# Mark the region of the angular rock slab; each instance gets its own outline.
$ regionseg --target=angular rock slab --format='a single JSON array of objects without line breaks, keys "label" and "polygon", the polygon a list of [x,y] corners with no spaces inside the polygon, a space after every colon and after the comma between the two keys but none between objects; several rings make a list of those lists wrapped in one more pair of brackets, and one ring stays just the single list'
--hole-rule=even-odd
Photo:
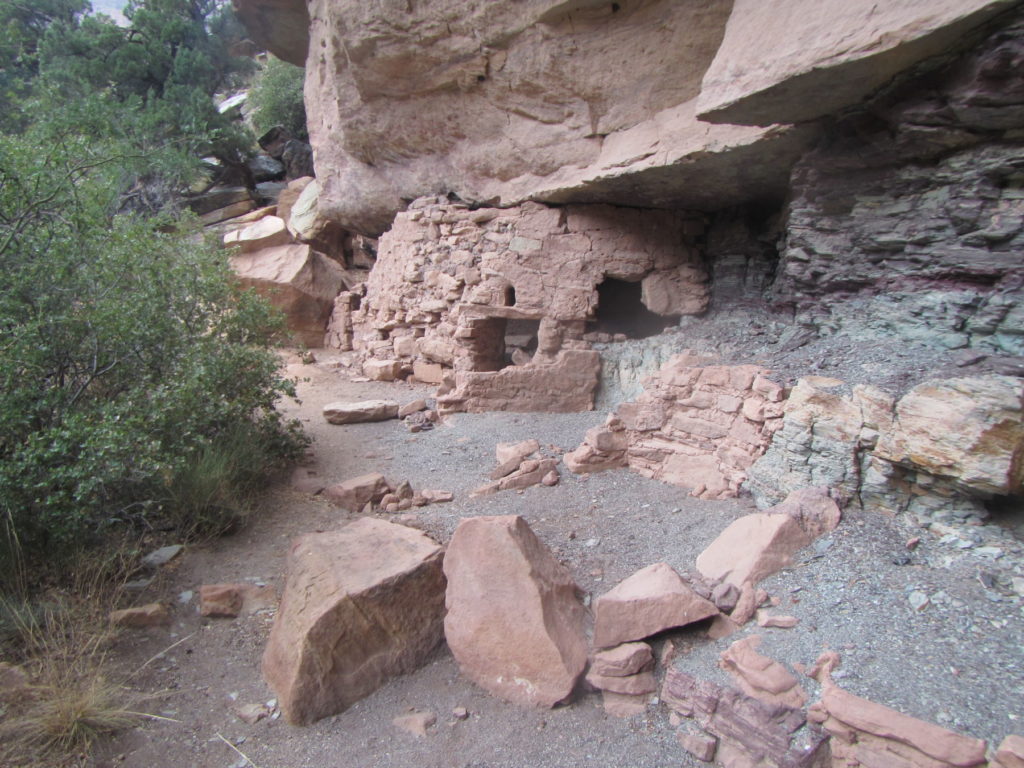
[{"label": "angular rock slab", "polygon": [[733,521],[696,559],[696,567],[705,578],[724,581],[739,587],[748,581],[754,584],[791,564],[793,554],[809,544],[811,540],[794,517],[786,514],[750,514]]},{"label": "angular rock slab", "polygon": [[444,560],[444,571],[448,581],[446,604],[448,612],[444,622],[446,640],[463,673],[488,692],[519,705],[550,707],[568,698],[587,662],[587,646],[583,631],[584,609],[576,595],[577,588],[568,570],[559,563],[520,516],[491,516],[464,519],[455,531]]},{"label": "angular rock slab", "polygon": [[597,600],[595,607],[595,623],[593,640],[595,647],[604,648],[647,637],[670,628],[679,627],[716,615],[719,611],[714,604],[695,593],[667,563],[656,563],[633,574]]},{"label": "angular rock slab", "polygon": [[293,542],[289,555],[284,593],[263,659],[262,674],[276,693],[285,718],[289,723],[303,725],[342,711],[380,687],[389,678],[412,671],[422,664],[443,637],[444,581],[442,570],[442,547],[421,532],[374,518],[362,518],[336,531],[303,535]]}]

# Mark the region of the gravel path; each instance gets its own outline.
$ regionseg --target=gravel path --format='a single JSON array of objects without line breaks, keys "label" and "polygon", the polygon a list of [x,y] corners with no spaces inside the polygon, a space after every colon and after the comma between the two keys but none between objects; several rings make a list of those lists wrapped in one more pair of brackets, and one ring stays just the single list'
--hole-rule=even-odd
[{"label": "gravel path", "polygon": [[[259,661],[273,617],[266,613],[230,620],[200,619],[195,594],[200,584],[247,580],[281,587],[287,542],[298,533],[336,528],[353,517],[318,498],[294,492],[282,481],[239,533],[191,549],[165,569],[141,600],[167,599],[175,606],[173,627],[121,635],[116,653],[128,671],[176,643],[132,679],[140,691],[154,696],[139,706],[164,718],[100,746],[90,764],[99,766],[243,768],[246,755],[258,768],[449,768],[616,766],[643,768],[702,765],[679,748],[665,706],[652,704],[645,715],[624,720],[606,716],[597,693],[581,693],[571,705],[548,711],[519,709],[487,695],[463,678],[444,647],[419,671],[394,681],[340,715],[301,729],[270,717],[247,725],[232,710],[274,699],[259,673]],[[699,627],[659,636],[656,650],[671,640],[680,651],[672,663],[698,677],[728,682],[716,659],[731,642],[756,631],[764,636],[762,652],[787,664],[811,664],[824,647],[839,650],[844,660],[836,681],[852,692],[975,736],[997,741],[1009,733],[1024,733],[1024,607],[1020,599],[984,585],[987,571],[1024,577],[1023,564],[926,539],[911,553],[904,543],[918,532],[885,516],[850,513],[835,532],[801,554],[797,566],[761,584],[781,603],[775,610],[801,619],[794,630],[746,628],[728,640],[708,641]],[[583,591],[594,598],[641,567],[664,560],[681,572],[691,571],[695,557],[734,518],[755,511],[750,499],[710,502],[691,499],[684,491],[620,470],[577,478],[563,468],[561,484],[470,500],[467,493],[487,480],[497,442],[535,438],[553,455],[578,446],[585,430],[603,421],[603,414],[457,414],[433,431],[411,434],[398,422],[331,427],[319,414],[326,402],[387,397],[403,402],[432,394],[426,387],[354,381],[328,356],[316,365],[289,364],[289,372],[300,377],[301,405],[288,406],[314,436],[315,472],[328,483],[379,470],[393,483],[408,479],[414,487],[453,490],[457,500],[417,510],[420,526],[441,542],[447,541],[462,517],[519,513],[573,573]],[[398,730],[390,721],[412,709],[434,711],[438,722],[423,739]],[[911,591],[929,597],[923,610],[911,608]],[[463,722],[450,716],[456,706],[471,713]],[[813,701],[815,684],[804,678]]]}]

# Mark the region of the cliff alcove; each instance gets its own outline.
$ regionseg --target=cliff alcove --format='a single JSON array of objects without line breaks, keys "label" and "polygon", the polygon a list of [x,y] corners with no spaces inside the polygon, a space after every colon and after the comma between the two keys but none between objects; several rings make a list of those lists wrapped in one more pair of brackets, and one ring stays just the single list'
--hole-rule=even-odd
[{"label": "cliff alcove", "polygon": [[[1024,683],[1024,544],[1020,522],[1024,442],[1024,10],[1010,0],[877,3],[799,0],[715,2],[350,2],[235,0],[254,37],[290,61],[304,61],[317,180],[303,185],[307,216],[372,243],[375,261],[326,256],[294,225],[288,241],[244,254],[275,266],[246,279],[316,304],[325,334],[312,362],[287,359],[304,400],[296,409],[315,437],[314,458],[251,530],[194,552],[167,584],[168,594],[205,579],[283,582],[288,538],[370,516],[421,530],[448,546],[465,520],[518,514],[537,536],[518,548],[552,555],[524,570],[547,573],[558,588],[538,589],[552,635],[565,617],[544,601],[572,579],[586,598],[564,622],[582,621],[590,660],[560,646],[556,676],[584,681],[555,709],[518,709],[535,691],[489,695],[517,677],[512,661],[493,681],[464,652],[465,625],[414,671],[302,731],[272,719],[278,703],[254,672],[272,619],[264,613],[233,624],[203,621],[183,602],[174,629],[201,660],[154,667],[146,685],[203,685],[202,711],[186,715],[189,742],[170,747],[182,732],[164,723],[111,746],[157,766],[168,748],[182,764],[199,760],[214,722],[259,764],[364,765],[557,766],[703,764],[706,758],[724,766],[1016,766]],[[666,577],[700,617],[642,635],[655,651],[621,682],[599,671],[601,607],[634,589]],[[708,548],[737,523],[794,545],[762,579],[728,581],[756,537],[738,535],[720,571],[707,570]],[[356,400],[387,400],[404,422],[325,424]],[[226,688],[264,706],[266,716],[241,728],[223,708]],[[348,505],[354,480],[385,474],[389,490]],[[411,709],[437,716],[415,737],[391,724]],[[452,491],[450,503],[413,504],[422,488]],[[478,568],[517,572],[517,560],[482,556]],[[200,682],[217,673],[231,684]]]}]

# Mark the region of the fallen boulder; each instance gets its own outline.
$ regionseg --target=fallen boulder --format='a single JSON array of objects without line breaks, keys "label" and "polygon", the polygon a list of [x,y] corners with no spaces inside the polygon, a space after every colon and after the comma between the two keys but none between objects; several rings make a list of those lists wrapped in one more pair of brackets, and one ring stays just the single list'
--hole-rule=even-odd
[{"label": "fallen boulder", "polygon": [[633,574],[597,600],[595,606],[594,647],[604,648],[647,637],[670,628],[683,626],[715,615],[719,612],[714,604],[695,593],[667,563],[656,563]]},{"label": "fallen boulder", "polygon": [[811,540],[792,516],[761,513],[744,516],[734,521],[697,557],[696,567],[705,578],[720,580],[741,587],[748,581],[754,584],[791,564],[793,554],[809,544]]},{"label": "fallen boulder", "polygon": [[266,248],[249,253],[232,254],[228,259],[239,283],[264,295],[271,304],[285,314],[288,328],[300,342],[310,347],[321,347],[335,298],[345,287],[345,274],[338,264],[312,249],[307,245],[293,244]]},{"label": "fallen boulder", "polygon": [[303,725],[344,710],[394,676],[407,673],[421,665],[443,637],[444,579],[442,572],[442,547],[420,531],[373,518],[362,518],[336,531],[303,535],[295,540],[289,552],[285,589],[263,659],[263,676],[277,694],[283,715],[289,723]]},{"label": "fallen boulder", "polygon": [[462,521],[452,537],[443,565],[448,581],[444,626],[447,642],[463,673],[487,691],[517,704],[550,707],[568,698],[587,661],[587,649],[583,631],[584,609],[576,595],[577,588],[567,569],[561,565],[520,516],[471,517]]}]

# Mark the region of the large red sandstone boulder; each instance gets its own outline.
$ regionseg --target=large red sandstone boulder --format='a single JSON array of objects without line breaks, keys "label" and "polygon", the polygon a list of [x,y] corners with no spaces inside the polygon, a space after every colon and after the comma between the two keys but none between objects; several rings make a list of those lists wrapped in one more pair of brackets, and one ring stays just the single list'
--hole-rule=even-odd
[{"label": "large red sandstone boulder", "polygon": [[327,323],[332,311],[334,300],[345,286],[344,272],[338,264],[311,249],[308,245],[295,244],[272,247],[249,253],[235,254],[229,257],[230,265],[241,285],[253,288],[266,297],[271,304],[284,312],[288,326],[299,342],[311,347],[322,347]]},{"label": "large red sandstone boulder", "polygon": [[667,563],[657,563],[635,573],[595,601],[594,647],[604,648],[647,637],[670,628],[683,626],[719,614],[716,606],[693,591]]},{"label": "large red sandstone boulder", "polygon": [[444,578],[442,571],[442,547],[421,532],[374,518],[362,518],[336,531],[303,535],[294,541],[289,554],[284,593],[263,659],[263,675],[276,693],[284,716],[289,723],[304,725],[342,711],[375,690],[391,677],[412,671],[420,665],[443,638]]},{"label": "large red sandstone boulder", "polygon": [[446,603],[448,611],[444,624],[446,640],[463,673],[489,692],[518,704],[551,707],[569,697],[587,661],[587,647],[583,631],[584,609],[577,596],[577,588],[567,569],[559,563],[519,515],[467,518],[459,525],[449,545],[443,567],[448,580]]}]

